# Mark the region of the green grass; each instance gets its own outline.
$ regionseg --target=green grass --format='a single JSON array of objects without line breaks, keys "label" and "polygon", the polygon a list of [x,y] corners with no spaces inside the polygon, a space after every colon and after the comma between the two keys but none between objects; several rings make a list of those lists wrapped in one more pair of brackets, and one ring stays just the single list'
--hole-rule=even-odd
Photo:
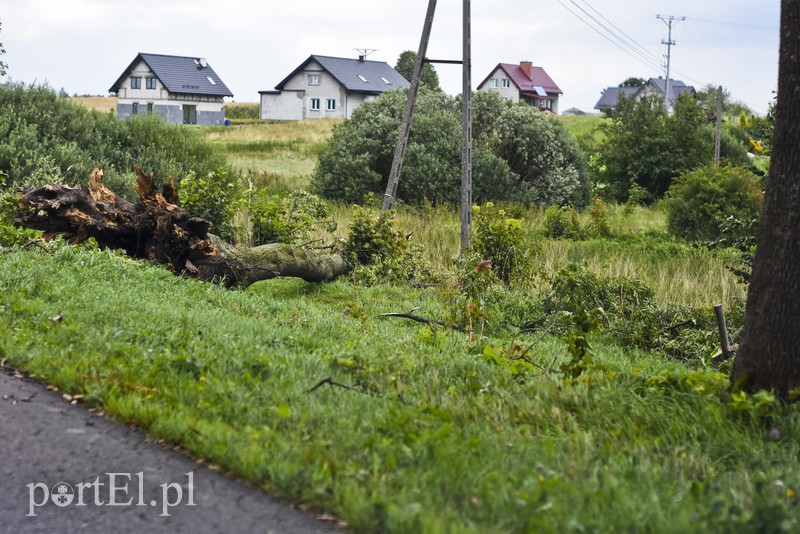
[{"label": "green grass", "polygon": [[[179,278],[162,269],[107,253],[61,245],[42,250],[5,249],[0,255],[0,358],[5,364],[26,369],[119,419],[136,423],[153,435],[182,445],[190,452],[279,495],[340,516],[357,532],[732,532],[773,532],[796,529],[800,522],[796,492],[800,487],[797,413],[776,408],[768,397],[733,398],[724,374],[667,361],[657,355],[619,349],[602,338],[592,338],[595,364],[575,379],[556,370],[568,357],[562,341],[546,336],[540,341],[504,328],[488,329],[482,343],[463,333],[380,316],[383,312],[406,311],[419,306],[418,314],[446,319],[453,305],[447,291],[385,286],[360,288],[343,281],[320,285],[294,280],[268,280],[240,292]],[[531,346],[530,359],[540,367],[515,368],[509,360],[520,348]],[[327,377],[360,391],[331,387],[311,388]],[[47,319],[61,310],[62,322]]]}]

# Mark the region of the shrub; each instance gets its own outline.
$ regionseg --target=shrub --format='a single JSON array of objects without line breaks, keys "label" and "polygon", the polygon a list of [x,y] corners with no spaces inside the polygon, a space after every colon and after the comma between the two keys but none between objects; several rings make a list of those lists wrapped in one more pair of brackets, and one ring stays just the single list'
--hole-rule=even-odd
[{"label": "shrub", "polygon": [[204,218],[214,224],[213,232],[223,238],[230,239],[233,235],[232,218],[242,205],[241,190],[236,180],[230,177],[224,169],[220,168],[199,177],[192,171],[184,178],[179,181],[179,197],[181,206],[193,215]]},{"label": "shrub", "polygon": [[509,283],[512,276],[519,267],[520,261],[524,253],[523,220],[507,217],[504,210],[495,207],[490,201],[483,206],[473,206],[474,225],[472,240],[473,251],[483,260],[491,261],[491,268],[503,282]]},{"label": "shrub", "polygon": [[[557,121],[544,116],[536,109],[523,104],[515,105],[489,93],[476,93],[475,98],[475,136],[473,144],[473,198],[475,202],[514,200],[528,204],[572,202],[583,207],[588,201],[588,185],[581,154],[575,142]],[[336,127],[330,142],[321,154],[313,180],[314,190],[323,197],[358,203],[368,191],[381,196],[385,191],[406,99],[405,91],[390,91],[359,107],[350,120]],[[412,204],[430,203],[457,205],[460,199],[461,175],[461,107],[459,101],[440,92],[420,91],[396,198]]]},{"label": "shrub", "polygon": [[543,223],[544,233],[546,237],[555,238],[578,239],[582,237],[584,232],[580,224],[576,210],[571,205],[561,206],[554,205],[549,207],[545,210]]},{"label": "shrub", "polygon": [[248,209],[252,230],[252,241],[254,246],[272,242],[293,243],[306,239],[315,222],[328,216],[328,211],[323,201],[315,195],[299,190],[289,193],[270,195],[261,190],[255,192]]},{"label": "shrub", "polygon": [[11,82],[0,84],[0,172],[6,173],[8,187],[22,185],[40,185],[47,182],[64,181],[70,183],[85,182],[92,168],[104,167],[106,185],[120,194],[134,201],[132,165],[137,164],[163,181],[168,175],[180,179],[192,171],[201,177],[227,166],[224,155],[210,143],[202,139],[197,131],[183,126],[166,124],[157,117],[139,116],[127,121],[118,120],[113,114],[87,110],[45,86],[28,86]]},{"label": "shrub", "polygon": [[406,282],[425,284],[435,281],[438,277],[428,262],[423,259],[421,247],[414,247],[394,226],[394,211],[379,212],[353,205],[354,215],[344,247],[343,253],[359,265],[353,270],[353,281],[371,286],[379,283]]},{"label": "shrub", "polygon": [[[724,223],[727,217],[745,220],[757,218],[760,211],[763,197],[758,179],[747,170],[739,167],[724,167],[708,166],[681,176],[670,188],[666,206],[669,231],[677,236],[688,240],[701,241],[711,241],[720,239],[724,234]],[[734,239],[738,236],[727,236]]]}]

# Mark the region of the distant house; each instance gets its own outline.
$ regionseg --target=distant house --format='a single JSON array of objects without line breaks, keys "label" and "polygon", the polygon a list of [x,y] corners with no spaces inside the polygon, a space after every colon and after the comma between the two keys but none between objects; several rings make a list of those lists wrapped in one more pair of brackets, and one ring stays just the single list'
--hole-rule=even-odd
[{"label": "distant house", "polygon": [[499,63],[478,87],[478,91],[490,91],[497,92],[501,96],[514,102],[525,102],[540,109],[558,113],[559,96],[564,94],[542,67],[533,66],[530,61],[523,61],[518,64]]},{"label": "distant house", "polygon": [[341,58],[317,55],[311,55],[272,90],[259,92],[260,96],[259,115],[261,119],[280,120],[294,120],[328,118],[350,118],[354,110],[366,101],[373,99],[381,93],[395,89],[409,87],[409,82],[385,62],[369,61],[362,56],[357,59]]},{"label": "distant house", "polygon": [[[665,95],[666,79],[661,77],[657,78],[650,78],[645,84],[640,87],[610,87],[604,90],[594,109],[604,111],[608,109],[614,110],[621,95],[629,98],[633,98],[640,99],[650,95],[657,95],[663,100]],[[686,93],[696,96],[696,92],[693,86],[687,86],[683,81],[670,79],[669,86],[670,91],[669,102],[669,106],[670,112],[674,107],[675,101],[681,96]]]},{"label": "distant house", "polygon": [[602,111],[609,109],[614,110],[621,95],[627,98],[632,98],[641,87],[609,87],[603,90],[600,99],[594,107],[594,109]]},{"label": "distant house", "polygon": [[139,53],[108,91],[118,96],[117,117],[125,118],[144,113],[160,116],[165,122],[177,124],[206,125],[223,125],[225,120],[224,98],[234,96],[204,58]]}]

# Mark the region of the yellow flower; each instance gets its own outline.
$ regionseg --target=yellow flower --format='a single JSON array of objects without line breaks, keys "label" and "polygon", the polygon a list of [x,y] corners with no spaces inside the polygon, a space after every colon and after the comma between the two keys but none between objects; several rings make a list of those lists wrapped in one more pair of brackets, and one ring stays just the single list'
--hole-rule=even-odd
[{"label": "yellow flower", "polygon": [[786,496],[789,498],[791,498],[795,496],[795,492],[792,489],[788,488],[787,488],[786,492]]},{"label": "yellow flower", "polygon": [[197,379],[201,382],[205,382],[206,381],[206,377],[202,375]]}]

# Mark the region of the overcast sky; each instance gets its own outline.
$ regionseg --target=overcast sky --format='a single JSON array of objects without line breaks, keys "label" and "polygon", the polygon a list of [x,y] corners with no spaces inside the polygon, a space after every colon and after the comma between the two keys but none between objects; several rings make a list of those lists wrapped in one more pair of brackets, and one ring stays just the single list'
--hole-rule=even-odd
[{"label": "overcast sky", "polygon": [[[257,102],[259,90],[270,90],[311,54],[356,58],[356,49],[375,49],[368,57],[394,66],[402,50],[417,51],[428,1],[322,0],[134,0],[2,0],[0,40],[7,52],[1,59],[9,66],[7,78],[24,83],[45,83],[71,94],[104,95],[139,52],[205,57],[239,102]],[[758,113],[765,113],[777,84],[779,0],[473,0],[472,5],[473,90],[498,64],[529,60],[546,70],[562,90],[561,111],[574,106],[590,112],[604,87],[617,85],[629,76],[647,78],[662,75],[668,26],[655,15],[687,17],[673,22],[671,76],[701,89],[707,84],[722,85]],[[462,0],[439,0],[427,56],[436,59],[461,59]],[[461,68],[456,65],[435,65],[445,92],[461,93]],[[600,25],[622,38],[622,43]]]}]

